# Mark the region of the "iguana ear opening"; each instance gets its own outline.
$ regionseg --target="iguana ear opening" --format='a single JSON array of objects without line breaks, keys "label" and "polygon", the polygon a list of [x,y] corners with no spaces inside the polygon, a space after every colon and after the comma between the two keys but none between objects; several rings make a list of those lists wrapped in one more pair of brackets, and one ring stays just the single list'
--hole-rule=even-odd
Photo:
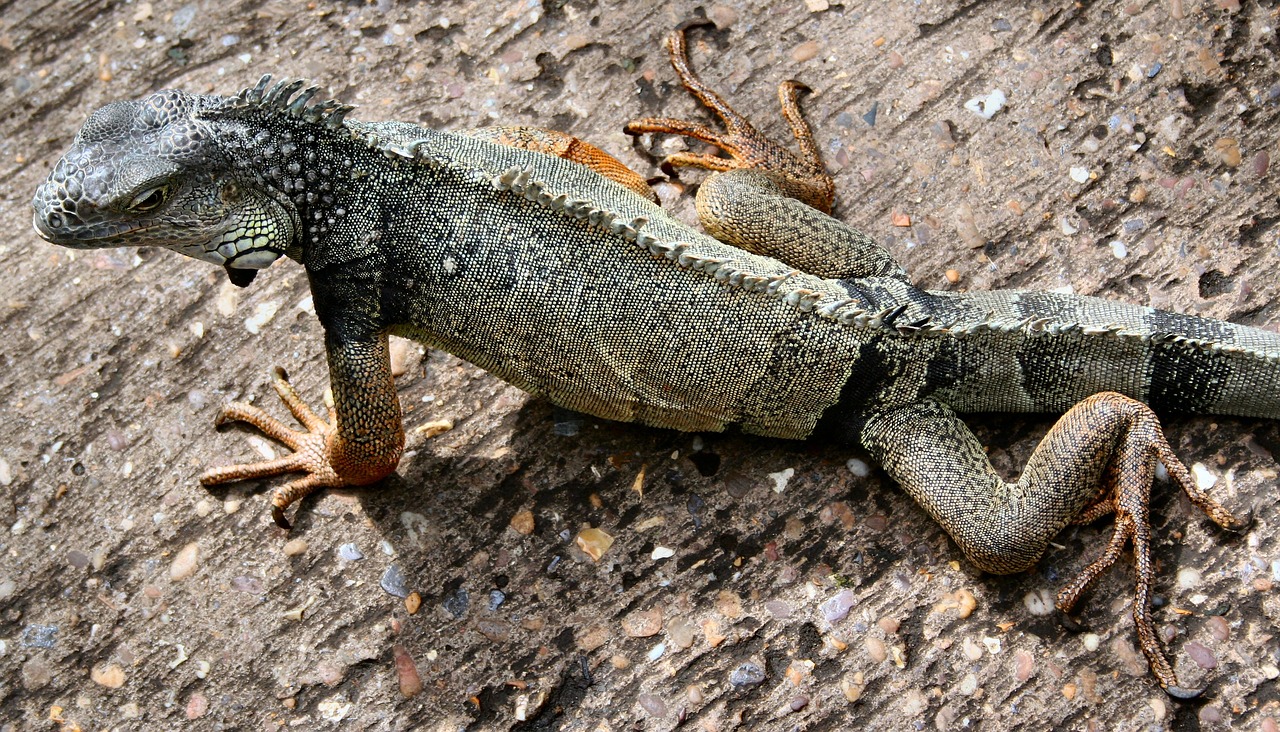
[{"label": "iguana ear opening", "polygon": [[231,283],[236,286],[242,288],[249,286],[256,276],[259,270],[255,269],[246,269],[234,268],[230,266],[225,266],[224,269]]}]

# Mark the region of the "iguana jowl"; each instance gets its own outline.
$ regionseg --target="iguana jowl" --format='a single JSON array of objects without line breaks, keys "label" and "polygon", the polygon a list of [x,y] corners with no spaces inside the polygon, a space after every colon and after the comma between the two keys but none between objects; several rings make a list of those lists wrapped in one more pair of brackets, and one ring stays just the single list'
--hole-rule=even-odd
[{"label": "iguana jowl", "polygon": [[[1151,408],[1280,418],[1280,336],[1257,329],[1075,295],[1033,292],[948,293],[916,289],[889,253],[863,234],[827,216],[834,190],[796,101],[802,86],[786,81],[778,95],[802,152],[799,158],[764,137],[691,72],[682,29],[668,39],[673,65],[687,88],[724,122],[725,132],[678,119],[643,119],[628,124],[628,133],[677,133],[720,146],[729,158],[679,152],[667,163],[715,170],[698,191],[697,208],[708,237],[663,213],[641,178],[602,152],[564,135],[519,127],[450,134],[403,123],[347,121],[345,104],[312,101],[316,88],[264,79],[235,97],[201,96],[170,90],[95,111],[35,197],[35,227],[48,241],[78,248],[161,245],[222,266],[239,286],[284,254],[305,265],[325,336],[335,406],[326,420],[311,412],[278,370],[274,386],[306,431],[297,433],[251,405],[231,404],[218,419],[251,423],[296,451],[275,461],[213,469],[200,478],[206,484],[300,472],[305,476],[274,491],[274,516],[317,487],[373,483],[395,470],[405,438],[388,360],[387,334],[402,334],[450,352],[559,405],[607,418],[685,430],[738,429],[795,440],[821,434],[864,446],[984,570],[1006,574],[1031,567],[1063,526],[1115,513],[1116,529],[1105,553],[1059,593],[1058,606],[1069,613],[1085,589],[1132,541],[1138,566],[1134,615],[1143,650],[1160,684],[1174,696],[1189,697],[1161,652],[1150,618],[1152,571],[1147,505],[1155,464],[1160,461],[1195,504],[1225,529],[1244,525],[1198,488],[1169,447]],[[957,411],[1066,412],[1033,453],[1018,483],[1003,482]]]}]

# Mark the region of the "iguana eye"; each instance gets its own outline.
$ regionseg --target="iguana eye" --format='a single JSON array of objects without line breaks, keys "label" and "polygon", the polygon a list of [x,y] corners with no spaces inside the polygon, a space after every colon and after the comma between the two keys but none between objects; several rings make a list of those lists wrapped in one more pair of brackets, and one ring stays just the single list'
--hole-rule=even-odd
[{"label": "iguana eye", "polygon": [[167,191],[167,184],[146,190],[134,197],[129,206],[130,209],[137,212],[146,212],[154,210],[160,206],[164,201]]}]

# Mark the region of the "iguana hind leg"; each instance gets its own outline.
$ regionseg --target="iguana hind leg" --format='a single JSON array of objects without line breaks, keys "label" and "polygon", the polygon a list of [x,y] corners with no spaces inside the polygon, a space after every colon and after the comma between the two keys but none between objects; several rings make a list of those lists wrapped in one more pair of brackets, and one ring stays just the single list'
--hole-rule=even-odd
[{"label": "iguana hind leg", "polygon": [[1191,698],[1200,692],[1182,687],[1160,647],[1151,617],[1152,564],[1148,505],[1156,461],[1160,461],[1197,507],[1224,528],[1237,529],[1244,525],[1200,489],[1166,442],[1156,416],[1146,405],[1111,391],[1087,398],[1063,415],[1034,451],[1017,483],[1006,483],[992,467],[981,444],[963,422],[945,405],[929,401],[874,413],[866,421],[860,437],[864,445],[894,479],[944,527],[974,564],[995,574],[1022,571],[1035,564],[1054,535],[1081,516],[1097,517],[1114,511],[1117,526],[1105,553],[1058,593],[1058,608],[1070,613],[1089,584],[1118,559],[1126,542],[1133,542],[1137,577],[1133,613],[1141,646],[1160,685],[1173,696]]},{"label": "iguana hind leg", "polygon": [[700,168],[715,171],[699,188],[696,203],[700,219],[708,233],[720,240],[758,254],[774,257],[804,272],[834,279],[875,276],[906,277],[905,273],[891,255],[867,235],[827,215],[834,200],[834,183],[827,173],[811,131],[799,110],[798,95],[808,89],[796,81],[783,81],[778,90],[783,113],[802,151],[798,156],[765,136],[692,71],[683,26],[668,36],[667,45],[671,63],[687,90],[720,119],[725,130],[722,134],[700,123],[670,118],[645,118],[629,122],[624,129],[629,134],[659,133],[685,136],[720,147],[729,157],[683,152],[667,156],[663,166]]}]

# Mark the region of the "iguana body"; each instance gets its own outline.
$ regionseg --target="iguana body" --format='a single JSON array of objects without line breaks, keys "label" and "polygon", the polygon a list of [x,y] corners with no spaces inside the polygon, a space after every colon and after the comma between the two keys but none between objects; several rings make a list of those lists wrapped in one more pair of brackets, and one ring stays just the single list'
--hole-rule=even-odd
[{"label": "iguana body", "polygon": [[[760,435],[797,439],[819,434],[863,444],[984,570],[1009,573],[1030,567],[1065,524],[1116,512],[1117,531],[1106,554],[1058,597],[1066,612],[1132,537],[1139,565],[1135,616],[1144,649],[1162,686],[1186,697],[1159,648],[1148,616],[1151,578],[1146,503],[1157,458],[1212,519],[1229,529],[1241,524],[1197,488],[1169,448],[1149,407],[1280,418],[1280,336],[1252,328],[1073,295],[1018,292],[962,294],[917,290],[889,254],[864,235],[825,215],[833,190],[796,103],[798,84],[784,83],[779,96],[804,154],[797,159],[759,134],[691,73],[680,31],[671,38],[672,59],[686,86],[726,122],[726,134],[676,119],[639,120],[628,131],[684,134],[720,145],[731,158],[680,153],[668,162],[720,170],[699,189],[698,209],[709,237],[678,222],[653,203],[642,181],[611,158],[570,138],[523,130],[450,134],[408,124],[345,121],[346,106],[310,102],[314,89],[264,82],[232,99],[164,91],[138,102],[118,102],[95,113],[35,198],[35,226],[48,240],[71,246],[163,245],[224,266],[238,285],[285,253],[305,264],[326,340],[335,406],[329,421],[310,413],[280,371],[275,386],[308,432],[291,431],[253,406],[233,403],[219,419],[248,421],[296,450],[280,460],[211,470],[204,484],[305,471],[272,497],[278,522],[289,504],[317,487],[371,483],[394,471],[405,440],[387,353],[387,334],[405,335],[453,353],[558,405],[607,418],[685,430],[716,431],[734,427]],[[956,411],[1068,412],[1036,450],[1018,484],[1001,481]]]}]

